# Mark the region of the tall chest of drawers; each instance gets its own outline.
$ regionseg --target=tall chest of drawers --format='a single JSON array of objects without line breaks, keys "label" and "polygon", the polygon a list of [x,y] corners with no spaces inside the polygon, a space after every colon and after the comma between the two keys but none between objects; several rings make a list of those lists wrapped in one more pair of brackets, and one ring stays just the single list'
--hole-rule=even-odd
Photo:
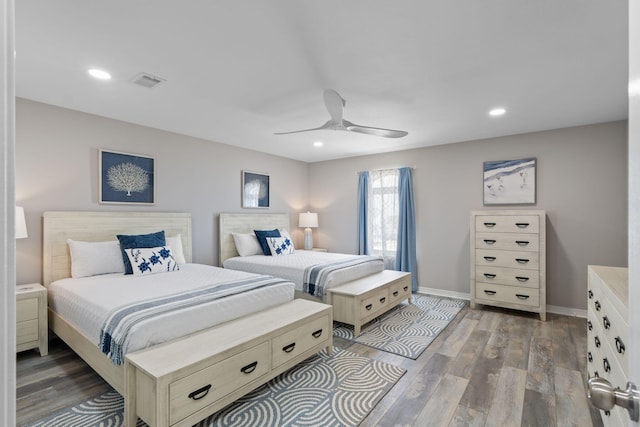
[{"label": "tall chest of drawers", "polygon": [[[587,352],[587,372],[589,378],[596,376],[605,378],[615,387],[626,387],[628,375],[628,357],[626,353],[626,345],[629,332],[628,321],[628,269],[619,267],[597,266],[588,266]],[[601,411],[604,426],[626,426],[629,418],[626,410],[616,405],[611,411]]]},{"label": "tall chest of drawers", "polygon": [[491,210],[487,211],[472,211],[470,221],[470,256],[471,308],[475,308],[477,304],[490,305],[539,313],[541,320],[546,320],[546,255],[545,212],[541,210]]}]

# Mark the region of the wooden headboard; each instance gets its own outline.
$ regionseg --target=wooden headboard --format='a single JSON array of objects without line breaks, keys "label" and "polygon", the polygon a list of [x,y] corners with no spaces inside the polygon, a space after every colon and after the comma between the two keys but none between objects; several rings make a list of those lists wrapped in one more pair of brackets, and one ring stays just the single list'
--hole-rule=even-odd
[{"label": "wooden headboard", "polygon": [[238,255],[232,235],[232,233],[252,233],[256,229],[286,229],[290,231],[290,217],[288,213],[260,214],[234,213],[221,213],[219,216],[219,252],[220,256],[219,265],[222,268],[224,260]]},{"label": "wooden headboard", "polygon": [[116,234],[144,234],[164,230],[166,236],[174,236],[181,233],[184,254],[186,262],[192,262],[192,246],[191,213],[127,212],[45,212],[43,216],[43,278],[45,287],[55,280],[71,277],[71,260],[67,243],[67,239],[83,241],[101,241],[116,240]]}]

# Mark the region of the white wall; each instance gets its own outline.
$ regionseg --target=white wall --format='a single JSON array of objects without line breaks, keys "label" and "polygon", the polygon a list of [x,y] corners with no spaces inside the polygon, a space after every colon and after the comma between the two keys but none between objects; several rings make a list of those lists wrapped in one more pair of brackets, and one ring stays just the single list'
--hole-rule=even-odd
[{"label": "white wall", "polygon": [[[124,210],[171,212],[190,212],[192,216],[194,262],[216,265],[218,260],[218,242],[217,215],[221,212],[241,212],[241,170],[249,170],[270,174],[270,208],[267,212],[291,212],[293,237],[302,243],[302,231],[297,228],[297,213],[306,210],[308,191],[308,167],[306,163],[172,133],[18,98],[16,118],[16,202],[25,208],[29,238],[17,240],[17,283],[41,282],[42,230],[42,212],[52,210],[113,211]],[[98,152],[99,148],[153,156],[156,163],[156,206],[102,205],[98,203]],[[244,210],[258,213],[262,210]]]},{"label": "white wall", "polygon": [[588,264],[599,264],[625,266],[627,261],[627,130],[625,121],[608,123],[527,134],[316,163],[310,165],[310,208],[319,213],[320,226],[315,233],[315,246],[327,248],[332,251],[355,253],[357,249],[357,171],[404,166],[413,166],[417,229],[419,286],[469,294],[469,211],[483,208],[482,191],[482,169],[484,161],[534,157],[538,158],[537,175],[537,205],[527,207],[547,210],[547,304],[561,307],[586,310],[586,273]]}]

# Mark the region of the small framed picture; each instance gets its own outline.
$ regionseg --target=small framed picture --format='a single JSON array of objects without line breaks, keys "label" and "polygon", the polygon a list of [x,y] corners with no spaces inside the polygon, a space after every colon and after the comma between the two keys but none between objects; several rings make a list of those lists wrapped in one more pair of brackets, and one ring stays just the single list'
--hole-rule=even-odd
[{"label": "small framed picture", "polygon": [[99,203],[104,204],[134,204],[155,205],[155,161],[153,157],[105,150],[101,149],[99,153]]},{"label": "small framed picture", "polygon": [[269,175],[250,171],[242,171],[242,208],[269,208]]},{"label": "small framed picture", "polygon": [[483,167],[483,201],[484,205],[536,204],[536,158],[524,158],[526,159],[493,161],[484,162]]}]

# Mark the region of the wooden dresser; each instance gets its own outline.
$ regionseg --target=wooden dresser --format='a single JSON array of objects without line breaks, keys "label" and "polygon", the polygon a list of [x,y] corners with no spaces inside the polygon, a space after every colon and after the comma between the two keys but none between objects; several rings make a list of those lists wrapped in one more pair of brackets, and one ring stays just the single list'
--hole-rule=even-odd
[{"label": "wooden dresser", "polygon": [[472,211],[470,221],[470,256],[471,308],[475,308],[477,304],[490,305],[539,313],[541,320],[546,320],[546,289],[545,212],[541,210],[490,210],[486,211]]},{"label": "wooden dresser", "polygon": [[[587,348],[587,370],[589,378],[596,376],[606,378],[613,386],[625,388],[627,383],[628,373],[628,362],[626,354],[626,345],[629,332],[628,321],[628,268],[600,266],[588,266],[588,309],[587,332],[588,337]],[[601,411],[604,426],[626,426],[628,421],[627,411],[619,406],[615,406],[611,411]]]}]

